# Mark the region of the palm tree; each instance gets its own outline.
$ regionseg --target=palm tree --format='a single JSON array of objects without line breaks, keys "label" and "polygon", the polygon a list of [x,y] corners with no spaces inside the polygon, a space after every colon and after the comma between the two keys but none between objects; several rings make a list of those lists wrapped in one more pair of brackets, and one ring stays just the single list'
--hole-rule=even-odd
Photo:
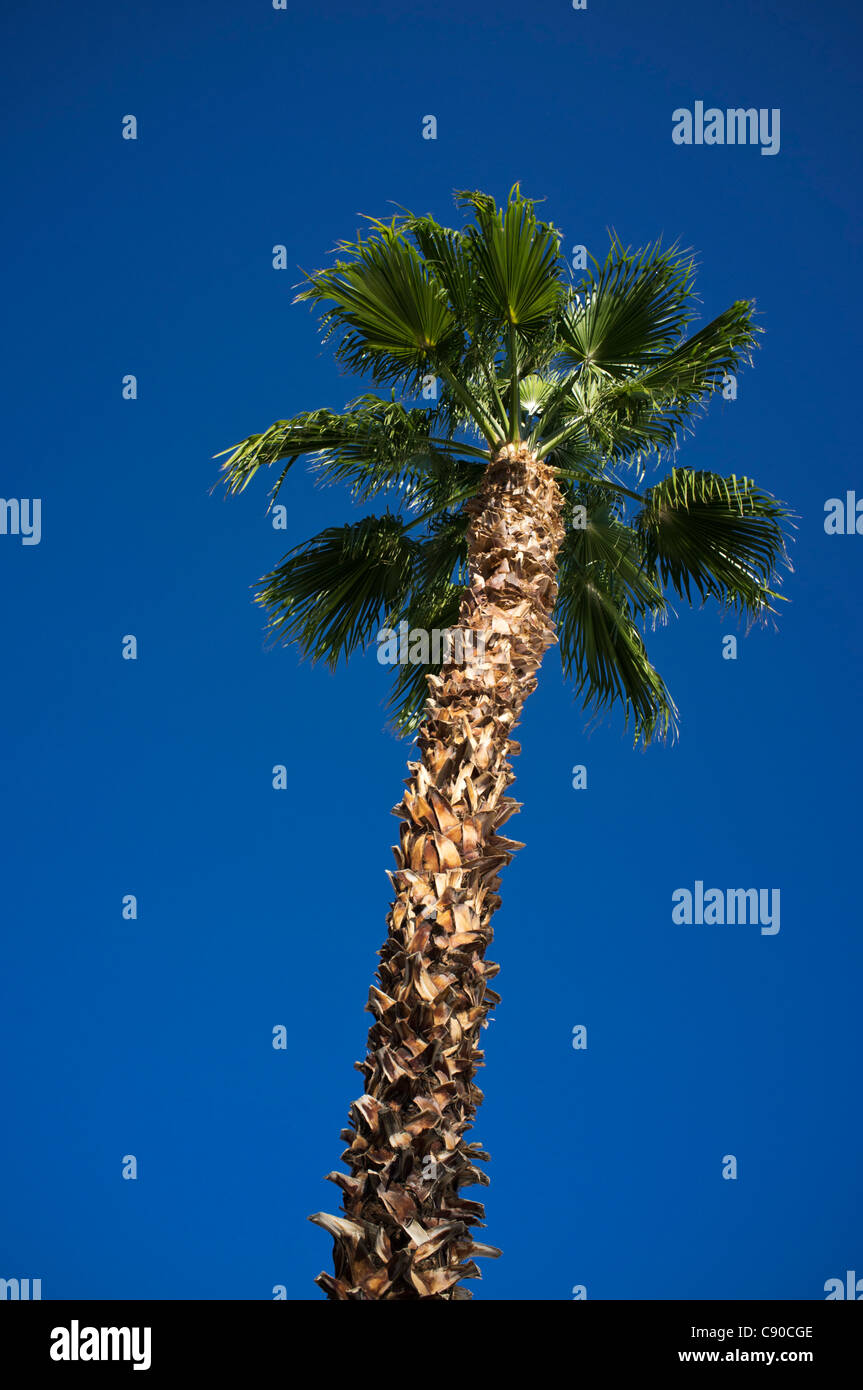
[{"label": "palm tree", "polygon": [[257,598],[268,612],[271,637],[331,663],[373,643],[383,629],[453,630],[464,639],[464,658],[397,665],[391,705],[397,727],[416,736],[417,754],[396,813],[401,820],[388,933],[367,1007],[374,1017],[362,1071],[365,1091],[351,1106],[343,1171],[327,1175],[343,1190],[343,1214],[310,1217],[334,1237],[334,1271],[316,1279],[331,1300],[470,1298],[462,1280],[480,1277],[475,1258],[501,1252],[472,1238],[485,1210],[459,1190],[489,1180],[477,1165],[489,1156],[468,1139],[482,1095],[473,1078],[483,1062],[479,1034],[499,997],[489,985],[499,968],[487,959],[501,870],[520,846],[500,831],[520,805],[508,795],[516,727],[546,649],[555,642],[586,710],[619,706],[637,741],[674,734],[677,709],[648,657],[640,629],[667,617],[668,594],[714,600],[752,621],[775,612],[777,570],[787,559],[781,522],[790,512],[747,478],[678,468],[645,485],[647,472],[669,456],[693,418],[757,344],[752,302],[739,301],[688,337],[696,312],[692,256],[676,247],[629,250],[613,236],[607,258],[574,284],[561,254],[561,234],[515,186],[503,208],[480,191],[455,194],[468,219],[461,231],[406,211],[337,246],[335,264],[305,277],[298,298],[322,307],[322,326],[339,362],[388,394],[361,394],[341,414],[322,408],[277,422],[233,448],[222,469],[228,492],[242,492],[260,467],[281,464],[273,500],[295,460],[310,454],[323,481],[347,484],[358,503],[381,497],[391,504],[381,513],[325,530],[292,551],[260,583]]}]

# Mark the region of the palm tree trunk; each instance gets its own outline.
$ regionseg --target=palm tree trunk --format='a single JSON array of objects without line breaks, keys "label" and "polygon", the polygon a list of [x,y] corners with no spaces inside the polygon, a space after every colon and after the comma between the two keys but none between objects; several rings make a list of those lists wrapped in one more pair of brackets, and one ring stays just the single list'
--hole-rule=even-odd
[{"label": "palm tree trunk", "polygon": [[[488,465],[480,494],[469,504],[468,583],[458,620],[466,651],[464,665],[449,664],[430,680],[429,702],[419,737],[420,762],[409,763],[411,776],[395,814],[402,819],[388,935],[367,1007],[374,1016],[364,1063],[365,1092],[351,1107],[343,1160],[352,1171],[327,1175],[343,1189],[343,1217],[318,1214],[310,1218],[334,1235],[334,1274],[319,1274],[317,1282],[332,1300],[470,1298],[460,1280],[480,1276],[473,1257],[501,1253],[473,1240],[470,1228],[483,1223],[484,1205],[458,1196],[461,1186],[489,1181],[476,1162],[489,1158],[477,1144],[465,1141],[483,1095],[472,1079],[484,1059],[478,1044],[481,1027],[499,997],[488,985],[500,967],[483,958],[493,936],[491,919],[500,902],[498,873],[521,845],[498,832],[520,805],[504,793],[514,778],[508,759],[521,750],[511,736],[546,649],[556,640],[550,619],[556,595],[556,556],[562,537],[561,496],[552,471],[523,445],[507,445]],[[485,637],[485,654],[468,649],[468,633]]]}]

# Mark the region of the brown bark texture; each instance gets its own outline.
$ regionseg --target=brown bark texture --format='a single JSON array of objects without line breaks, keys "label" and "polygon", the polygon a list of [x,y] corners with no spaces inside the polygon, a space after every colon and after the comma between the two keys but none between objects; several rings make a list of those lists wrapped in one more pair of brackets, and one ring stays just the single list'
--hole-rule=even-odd
[{"label": "brown bark texture", "polygon": [[343,1189],[343,1216],[319,1213],[311,1218],[334,1237],[334,1274],[319,1274],[317,1282],[331,1300],[470,1299],[462,1280],[481,1277],[475,1258],[501,1252],[472,1238],[472,1228],[484,1224],[484,1204],[459,1196],[459,1188],[489,1181],[477,1164],[489,1156],[467,1138],[483,1095],[473,1080],[483,1061],[479,1033],[499,997],[488,985],[500,968],[484,956],[493,936],[491,918],[500,904],[498,874],[521,845],[499,833],[519,804],[505,793],[515,777],[508,760],[521,750],[511,736],[547,648],[555,641],[551,618],[556,595],[556,556],[563,537],[561,495],[551,470],[522,444],[506,446],[489,462],[480,493],[469,503],[468,582],[459,617],[465,648],[463,665],[449,664],[429,679],[429,698],[405,792],[394,812],[401,820],[387,938],[367,1007],[373,1015],[365,1062],[355,1064],[365,1077],[365,1092],[351,1107],[342,1160],[350,1170],[327,1175]]}]

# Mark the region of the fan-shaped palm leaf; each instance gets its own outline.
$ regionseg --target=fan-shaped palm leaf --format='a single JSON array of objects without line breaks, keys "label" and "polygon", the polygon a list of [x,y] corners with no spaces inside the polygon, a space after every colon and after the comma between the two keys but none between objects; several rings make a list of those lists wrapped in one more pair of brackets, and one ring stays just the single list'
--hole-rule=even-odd
[{"label": "fan-shaped palm leaf", "polygon": [[663,585],[670,584],[678,595],[691,599],[692,588],[704,599],[715,597],[722,607],[737,610],[751,618],[761,618],[774,611],[774,601],[780,597],[773,587],[780,564],[788,563],[782,524],[790,515],[786,508],[745,478],[724,478],[712,473],[677,469],[648,491],[646,504],[636,517],[633,525],[641,539],[648,568]]}]

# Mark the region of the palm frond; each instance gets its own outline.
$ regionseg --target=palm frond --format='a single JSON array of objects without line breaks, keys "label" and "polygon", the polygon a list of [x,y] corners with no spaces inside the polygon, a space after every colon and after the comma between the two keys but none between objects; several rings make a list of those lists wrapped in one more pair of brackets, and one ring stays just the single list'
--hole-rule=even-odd
[{"label": "palm frond", "polygon": [[661,588],[645,565],[639,535],[623,518],[624,498],[603,483],[590,483],[564,489],[567,503],[565,517],[576,507],[582,507],[586,520],[583,527],[568,529],[560,557],[561,561],[583,572],[588,582],[598,582],[604,592],[631,615],[640,619],[650,616],[654,622],[666,618],[667,602]]},{"label": "palm frond", "polygon": [[[465,585],[439,575],[435,581],[416,588],[402,610],[394,615],[390,625],[395,631],[401,622],[405,622],[409,630],[419,630],[427,634],[447,632],[457,624]],[[439,672],[443,663],[431,660],[427,663],[411,662],[397,665],[390,695],[388,707],[394,727],[403,734],[413,734],[422,722],[425,712],[425,704],[429,693],[427,678],[429,674]]]},{"label": "palm frond", "polygon": [[775,611],[777,572],[782,564],[790,568],[782,523],[792,515],[786,507],[747,479],[674,468],[669,475],[647,491],[647,501],[634,520],[649,571],[664,585],[670,584],[677,594],[691,600],[693,588],[702,600],[714,597],[724,609],[735,610],[754,620]]},{"label": "palm frond", "polygon": [[476,285],[463,233],[443,226],[430,216],[417,216],[407,213],[401,224],[405,232],[412,236],[422,257],[446,292],[448,303],[454,315],[463,326],[474,328],[478,315],[476,296]]},{"label": "palm frond", "polygon": [[434,361],[461,346],[462,330],[448,303],[445,288],[399,228],[377,224],[377,231],[354,242],[340,242],[338,249],[351,257],[307,276],[305,286],[295,298],[332,306],[321,315],[325,341],[336,334],[336,359],[358,374],[369,374],[376,383],[396,383],[414,387],[424,371],[432,370]]},{"label": "palm frond", "polygon": [[505,208],[500,210],[487,195],[468,191],[458,191],[455,198],[460,205],[472,207],[476,225],[470,225],[465,234],[469,260],[475,277],[475,294],[480,313],[496,327],[512,327],[522,334],[545,327],[557,310],[563,298],[559,236],[551,225],[537,221],[532,200],[522,197],[516,185]]},{"label": "palm frond", "polygon": [[632,722],[635,741],[649,741],[676,731],[677,708],[661,677],[649,661],[644,642],[629,609],[602,566],[585,566],[578,557],[577,533],[571,532],[560,558],[559,586],[555,617],[564,674],[575,681],[577,695],[583,696],[583,709],[599,714],[617,705],[622,709],[626,726]]},{"label": "palm frond", "polygon": [[663,251],[658,243],[631,253],[614,237],[605,263],[596,271],[589,271],[577,292],[573,292],[559,326],[560,364],[568,369],[595,368],[610,376],[627,376],[658,361],[662,354],[678,343],[695,313],[692,293],[694,276],[691,253],[681,253],[675,245]]},{"label": "palm frond", "polygon": [[401,608],[409,593],[418,545],[399,518],[388,513],[380,517],[370,516],[350,525],[327,529],[290,552],[275,569],[261,580],[256,599],[269,612],[268,630],[273,643],[296,642],[305,656],[326,661],[332,667],[371,640],[389,612]]},{"label": "palm frond", "polygon": [[621,363],[611,372],[598,365],[585,364],[560,387],[557,414],[544,424],[540,435],[547,455],[576,431],[586,431],[600,449],[618,460],[628,459],[639,463],[648,455],[662,456],[672,452],[692,418],[704,408],[705,401],[719,389],[727,373],[736,372],[744,361],[749,361],[760,331],[753,323],[753,304],[739,300],[721,315],[688,338],[658,354],[653,362],[632,363],[629,371]]},{"label": "palm frond", "polygon": [[[599,483],[565,485],[567,530],[559,555],[559,585],[555,616],[564,675],[575,680],[577,693],[583,696],[583,707],[599,715],[616,705],[622,708],[626,725],[633,723],[635,741],[668,735],[676,730],[676,707],[662,680],[649,661],[639,625],[650,619],[653,624],[666,618],[667,604],[660,588],[644,566],[639,536],[624,520],[624,500]],[[575,528],[570,523],[576,505],[583,508],[587,519],[583,527]]]},{"label": "palm frond", "polygon": [[220,467],[221,476],[213,486],[223,483],[229,495],[243,492],[260,467],[269,467],[274,463],[287,460],[282,477],[299,458],[338,441],[347,426],[342,423],[342,417],[326,409],[303,413],[289,420],[276,421],[264,432],[251,435],[244,440],[214,456],[218,459],[230,455]]},{"label": "palm frond", "polygon": [[[422,485],[424,479],[436,479],[447,469],[457,474],[461,456],[488,457],[468,443],[430,433],[440,423],[437,412],[419,408],[411,409],[396,401],[367,394],[353,401],[343,414],[321,408],[272,425],[265,433],[252,436],[224,454],[231,454],[222,466],[222,479],[229,494],[243,491],[260,468],[282,461],[285,465],[271,492],[271,502],[277,495],[292,464],[303,455],[311,456],[313,469],[323,483],[346,483],[357,500],[367,500],[384,491]],[[476,467],[466,467],[463,481],[476,476]]]},{"label": "palm frond", "polygon": [[670,350],[659,361],[641,375],[640,381],[658,403],[674,402],[688,406],[719,389],[726,374],[736,372],[744,362],[750,362],[761,330],[754,322],[754,305],[752,301],[738,300],[712,321]]}]

